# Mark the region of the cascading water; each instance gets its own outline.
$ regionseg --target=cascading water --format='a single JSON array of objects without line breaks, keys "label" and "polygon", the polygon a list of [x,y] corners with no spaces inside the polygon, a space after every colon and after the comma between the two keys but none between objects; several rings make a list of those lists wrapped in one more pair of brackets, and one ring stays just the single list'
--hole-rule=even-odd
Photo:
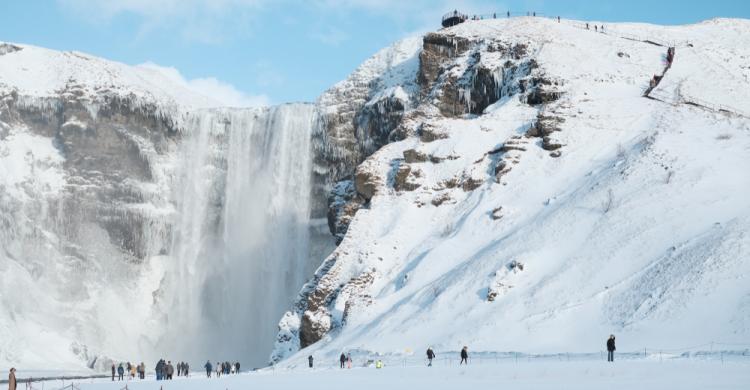
[{"label": "cascading water", "polygon": [[193,115],[188,124],[179,167],[175,167],[174,189],[176,209],[171,253],[157,301],[155,326],[164,332],[157,349],[191,361],[239,359],[250,366],[265,365],[273,343],[277,322],[315,266],[309,258],[311,175],[311,131],[314,121],[314,106],[304,104],[292,104],[265,109],[231,110],[212,110]]}]

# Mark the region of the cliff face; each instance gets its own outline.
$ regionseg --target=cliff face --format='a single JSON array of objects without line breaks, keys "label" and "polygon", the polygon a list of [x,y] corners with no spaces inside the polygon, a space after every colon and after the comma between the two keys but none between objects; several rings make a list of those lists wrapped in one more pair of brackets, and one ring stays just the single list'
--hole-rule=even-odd
[{"label": "cliff face", "polygon": [[[402,157],[391,160],[380,154],[383,146],[393,142],[412,143],[416,139],[425,144],[449,137],[440,121],[470,115],[482,115],[485,109],[502,99],[516,99],[531,106],[556,100],[562,93],[561,82],[550,80],[537,64],[534,56],[540,45],[533,41],[511,41],[486,37],[464,37],[447,30],[425,35],[417,45],[414,41],[401,42],[376,56],[371,62],[393,50],[407,60],[376,71],[382,74],[364,83],[358,76],[369,64],[365,64],[348,79],[325,93],[319,102],[323,113],[328,147],[341,145],[342,154],[329,153],[326,163],[331,169],[325,171],[328,182],[337,180],[330,190],[328,198],[328,221],[330,230],[341,244],[324,262],[310,282],[303,288],[295,308],[282,319],[276,349],[271,359],[275,362],[300,348],[307,347],[344,324],[349,313],[356,306],[373,300],[368,291],[375,278],[375,271],[351,263],[348,259],[357,254],[356,243],[344,244],[348,228],[359,211],[369,208],[373,197],[391,191],[436,191],[435,197],[427,202],[438,206],[452,198],[439,189],[460,188],[468,193],[479,187],[485,179],[465,172],[430,189],[422,188],[420,163],[438,164],[460,158],[454,154],[425,154],[416,147],[403,152]],[[544,95],[543,101],[537,102],[534,97]],[[348,297],[341,309],[342,296]],[[408,44],[407,56],[401,53]]]},{"label": "cliff face", "polygon": [[[449,352],[468,344],[475,350],[573,350],[590,343],[590,335],[616,332],[645,345],[655,345],[679,331],[688,345],[698,335],[747,334],[747,294],[747,288],[731,276],[736,272],[749,273],[748,265],[737,260],[746,252],[749,209],[739,194],[750,190],[750,182],[736,168],[747,165],[748,124],[743,103],[730,104],[725,97],[747,76],[740,59],[748,50],[738,45],[722,46],[750,28],[745,21],[720,20],[676,28],[633,24],[607,26],[607,34],[587,30],[584,24],[531,17],[468,22],[424,36],[417,53],[418,66],[405,81],[409,105],[386,102],[378,115],[366,105],[358,106],[328,131],[353,135],[370,134],[373,148],[357,143],[357,157],[349,160],[328,198],[330,228],[341,242],[301,291],[293,308],[282,317],[272,361],[295,366],[309,355],[332,360],[343,350],[363,355],[435,348]],[[677,54],[667,74],[650,100],[641,96],[652,75],[662,71],[667,48],[653,42],[677,44]],[[684,333],[685,325],[708,311],[723,319],[727,329],[694,327]],[[714,69],[711,58],[733,58],[731,65],[704,77],[699,69]],[[347,89],[331,90],[325,101],[347,101]],[[709,302],[720,302],[737,310],[719,310]],[[700,173],[718,168],[720,175],[709,177]],[[384,92],[374,88],[368,95],[382,97]]]}]

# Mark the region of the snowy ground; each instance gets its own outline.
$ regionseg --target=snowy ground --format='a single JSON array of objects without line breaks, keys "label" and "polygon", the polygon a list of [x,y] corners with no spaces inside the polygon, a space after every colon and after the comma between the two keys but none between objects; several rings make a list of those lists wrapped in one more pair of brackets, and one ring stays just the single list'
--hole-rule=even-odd
[{"label": "snowy ground", "polygon": [[[343,370],[330,367],[310,369],[262,371],[247,374],[226,376],[218,379],[206,379],[199,373],[194,373],[190,379],[180,378],[170,381],[156,382],[152,379],[126,382],[129,389],[286,389],[303,388],[307,390],[339,388],[364,390],[373,389],[454,389],[460,387],[474,388],[553,389],[710,389],[746,389],[750,381],[750,356],[722,360],[716,356],[709,359],[663,359],[653,356],[648,359],[626,359],[610,364],[601,360],[567,360],[561,356],[554,359],[498,359],[473,360],[470,366],[457,366],[455,361],[440,360],[433,367],[388,365],[381,370],[363,367]],[[119,390],[126,385],[122,382],[97,379],[79,382],[73,381],[82,390]],[[34,388],[57,389],[72,382],[55,381],[35,384]]]}]

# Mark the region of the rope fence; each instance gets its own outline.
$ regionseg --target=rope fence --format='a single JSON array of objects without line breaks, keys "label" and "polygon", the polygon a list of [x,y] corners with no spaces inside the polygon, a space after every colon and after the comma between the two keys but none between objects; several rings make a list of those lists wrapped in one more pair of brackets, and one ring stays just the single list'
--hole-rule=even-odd
[{"label": "rope fence", "polygon": [[[641,350],[622,352],[615,351],[615,361],[621,360],[630,361],[656,361],[663,362],[688,359],[705,361],[750,363],[750,344],[731,344],[714,342],[679,348],[655,348],[645,347]],[[490,352],[486,351],[469,353],[469,365],[504,364],[518,364],[544,362],[572,362],[607,361],[607,351],[602,351],[592,352],[549,353],[503,352]],[[383,355],[352,352],[352,368],[373,367],[379,359],[385,367],[420,367],[428,365],[428,359],[422,356],[412,355]],[[460,351],[438,352],[431,365],[439,367],[460,366]],[[328,360],[322,363],[316,360],[313,369],[332,370],[341,369],[340,362],[335,358],[333,362]],[[307,368],[307,364],[284,367],[270,367],[271,372],[283,372],[289,369]],[[732,347],[732,349],[722,349],[722,347]],[[348,368],[348,362],[343,367]],[[745,347],[740,349],[736,347]]]}]

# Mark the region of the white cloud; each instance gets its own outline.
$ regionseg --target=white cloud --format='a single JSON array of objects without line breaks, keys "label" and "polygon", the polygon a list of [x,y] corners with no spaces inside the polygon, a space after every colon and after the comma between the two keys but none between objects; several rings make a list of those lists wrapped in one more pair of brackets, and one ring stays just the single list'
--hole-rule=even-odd
[{"label": "white cloud", "polygon": [[268,4],[274,4],[269,0],[57,0],[64,8],[93,23],[104,23],[122,14],[137,16],[140,20],[138,36],[144,38],[153,31],[158,30],[177,31],[185,40],[206,43],[219,43],[229,36],[238,35],[248,35],[261,9]]},{"label": "white cloud", "polygon": [[233,107],[244,107],[265,106],[270,105],[270,99],[265,95],[250,95],[237,89],[233,85],[219,80],[213,77],[197,78],[188,80],[175,67],[167,67],[158,65],[150,62],[138,65],[138,67],[153,70],[158,72],[172,81],[181,85],[197,93],[216,101],[224,106]]}]

